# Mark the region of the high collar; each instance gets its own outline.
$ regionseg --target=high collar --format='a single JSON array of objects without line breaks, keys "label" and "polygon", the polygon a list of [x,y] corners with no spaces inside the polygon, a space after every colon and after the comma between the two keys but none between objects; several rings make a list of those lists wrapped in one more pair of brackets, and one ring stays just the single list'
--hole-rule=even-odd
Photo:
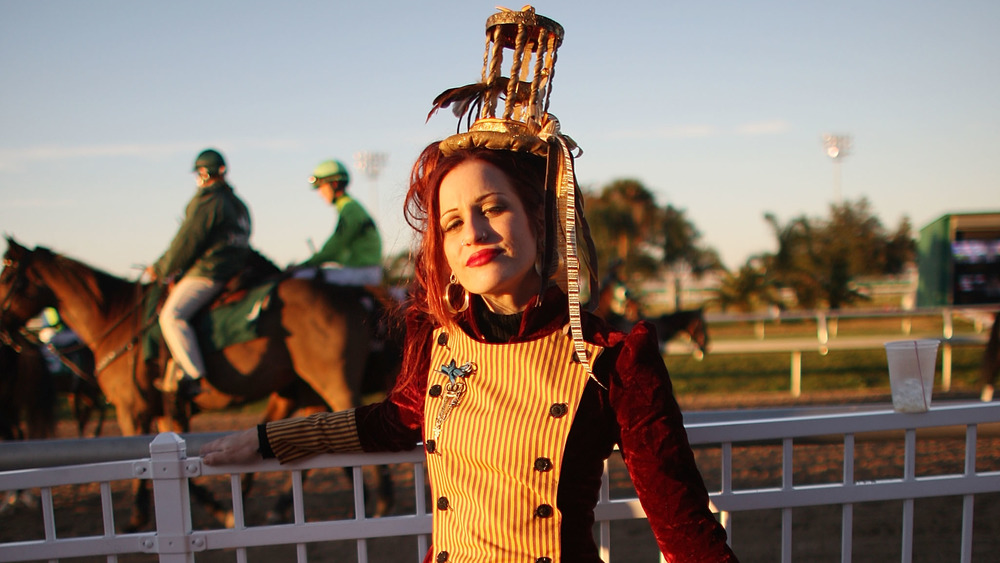
[{"label": "high collar", "polygon": [[[538,295],[532,298],[521,316],[519,327],[508,342],[521,342],[534,339],[563,327],[568,320],[568,298],[558,287],[554,286],[544,292],[540,302]],[[498,332],[479,325],[485,322],[495,322],[504,323],[516,315],[500,315],[490,312],[484,301],[477,296],[472,299],[470,307],[458,322],[464,330],[478,339],[490,341],[487,335]]]}]

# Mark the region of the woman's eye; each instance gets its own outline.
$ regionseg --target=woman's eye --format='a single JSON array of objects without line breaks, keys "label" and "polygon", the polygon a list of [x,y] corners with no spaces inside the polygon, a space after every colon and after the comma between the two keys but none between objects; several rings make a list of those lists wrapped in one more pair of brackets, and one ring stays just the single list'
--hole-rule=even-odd
[{"label": "woman's eye", "polygon": [[446,223],[443,227],[443,231],[447,233],[461,227],[462,222],[459,220],[455,220]]},{"label": "woman's eye", "polygon": [[494,216],[504,211],[505,207],[498,204],[489,206],[483,208],[483,214],[487,216]]}]

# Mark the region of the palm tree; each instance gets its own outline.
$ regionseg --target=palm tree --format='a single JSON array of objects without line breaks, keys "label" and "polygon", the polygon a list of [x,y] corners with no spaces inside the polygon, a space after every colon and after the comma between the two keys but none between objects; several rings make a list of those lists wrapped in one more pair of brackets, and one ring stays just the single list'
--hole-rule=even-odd
[{"label": "palm tree", "polygon": [[727,272],[723,277],[715,300],[720,306],[723,312],[732,309],[736,309],[746,312],[751,312],[769,306],[775,306],[782,307],[779,291],[773,280],[768,275],[763,259],[751,257],[736,273]]}]

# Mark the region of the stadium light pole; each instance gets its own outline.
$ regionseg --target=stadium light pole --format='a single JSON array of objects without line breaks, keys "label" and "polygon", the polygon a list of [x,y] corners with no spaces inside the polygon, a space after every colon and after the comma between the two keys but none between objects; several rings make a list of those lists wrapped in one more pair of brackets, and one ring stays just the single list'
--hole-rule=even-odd
[{"label": "stadium light pole", "polygon": [[369,179],[372,183],[373,201],[374,208],[373,210],[376,223],[380,223],[379,204],[379,197],[377,183],[377,179],[387,163],[388,157],[387,153],[368,151],[358,151],[354,156],[356,165]]},{"label": "stadium light pole", "polygon": [[832,159],[834,166],[834,203],[838,205],[841,203],[841,174],[840,165],[843,159],[850,154],[852,143],[851,137],[847,135],[843,135],[823,134],[823,143],[826,154]]}]

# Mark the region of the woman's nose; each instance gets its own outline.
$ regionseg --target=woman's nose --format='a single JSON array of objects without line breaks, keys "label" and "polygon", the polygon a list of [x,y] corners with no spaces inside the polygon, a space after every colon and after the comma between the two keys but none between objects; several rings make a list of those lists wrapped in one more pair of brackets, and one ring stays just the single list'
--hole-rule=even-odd
[{"label": "woman's nose", "polygon": [[470,246],[474,244],[483,242],[486,236],[487,229],[485,221],[480,218],[473,218],[466,222],[464,227],[462,241],[465,246]]}]

